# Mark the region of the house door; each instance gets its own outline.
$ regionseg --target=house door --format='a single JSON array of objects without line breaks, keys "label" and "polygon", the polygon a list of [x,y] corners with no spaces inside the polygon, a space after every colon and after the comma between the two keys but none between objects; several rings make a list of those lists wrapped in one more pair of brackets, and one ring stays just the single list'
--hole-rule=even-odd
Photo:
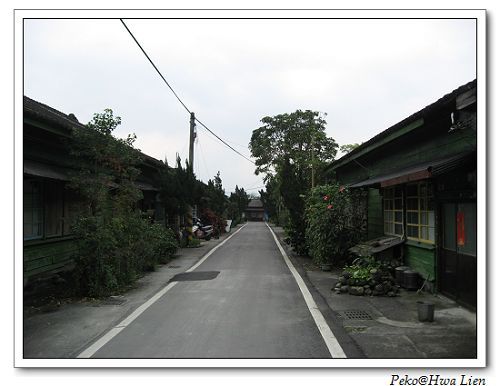
[{"label": "house door", "polygon": [[460,203],[456,202],[443,203],[441,207],[441,233],[439,253],[439,270],[438,283],[440,291],[444,294],[463,304],[475,309],[477,300],[477,277],[476,234],[477,230],[476,225],[476,203],[464,202]]}]

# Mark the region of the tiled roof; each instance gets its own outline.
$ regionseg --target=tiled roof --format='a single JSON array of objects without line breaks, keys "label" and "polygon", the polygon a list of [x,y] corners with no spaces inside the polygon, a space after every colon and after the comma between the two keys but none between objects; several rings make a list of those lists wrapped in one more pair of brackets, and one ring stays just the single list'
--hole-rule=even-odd
[{"label": "tiled roof", "polygon": [[53,123],[55,123],[64,128],[69,129],[73,127],[85,127],[75,119],[77,118],[72,119],[70,116],[63,113],[53,108],[41,103],[34,100],[24,95],[23,108],[24,114],[26,114],[39,119]]},{"label": "tiled roof", "polygon": [[[75,127],[85,128],[85,125],[78,122],[77,118],[72,114],[67,115],[51,107],[25,96],[24,95],[23,106],[23,111],[25,115],[41,120],[48,123],[55,124],[59,127],[68,130]],[[158,164],[162,162],[148,155],[141,153],[145,160],[153,164]]]},{"label": "tiled roof", "polygon": [[249,203],[247,207],[250,208],[262,208],[263,206],[263,204],[261,200],[259,199],[252,199]]}]

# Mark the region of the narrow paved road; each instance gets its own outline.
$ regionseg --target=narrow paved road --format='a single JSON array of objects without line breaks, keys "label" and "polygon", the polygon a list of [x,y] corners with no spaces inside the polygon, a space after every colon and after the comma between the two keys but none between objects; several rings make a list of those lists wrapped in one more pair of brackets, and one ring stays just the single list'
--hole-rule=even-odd
[{"label": "narrow paved road", "polygon": [[219,271],[215,278],[208,280],[180,281],[117,335],[95,353],[92,358],[330,358],[330,354],[308,309],[297,284],[279,251],[267,226],[263,223],[250,223],[218,249],[193,272]]}]

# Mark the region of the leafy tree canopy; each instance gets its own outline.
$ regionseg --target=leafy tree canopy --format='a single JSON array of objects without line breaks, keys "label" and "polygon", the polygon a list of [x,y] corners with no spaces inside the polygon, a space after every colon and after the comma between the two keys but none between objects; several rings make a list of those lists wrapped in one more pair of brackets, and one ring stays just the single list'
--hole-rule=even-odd
[{"label": "leafy tree canopy", "polygon": [[261,121],[264,125],[253,131],[249,147],[253,156],[256,160],[256,167],[255,174],[266,173],[265,181],[278,171],[286,159],[297,168],[299,174],[302,175],[313,166],[316,170],[323,164],[333,161],[337,152],[338,146],[334,139],[327,137],[325,131],[326,122],[319,112],[308,110],[298,110],[289,114],[282,114],[270,117],[266,115]]},{"label": "leafy tree canopy", "polygon": [[354,143],[352,144],[347,144],[341,145],[339,149],[341,153],[345,154],[349,153],[360,145],[359,143]]}]

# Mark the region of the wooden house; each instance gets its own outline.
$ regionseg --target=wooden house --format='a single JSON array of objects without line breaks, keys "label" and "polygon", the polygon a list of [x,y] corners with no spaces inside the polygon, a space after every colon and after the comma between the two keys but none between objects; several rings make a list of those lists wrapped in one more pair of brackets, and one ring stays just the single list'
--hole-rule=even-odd
[{"label": "wooden house", "polygon": [[367,197],[367,239],[373,239],[384,235],[400,237],[403,241],[403,263],[418,272],[432,290],[440,292],[471,308],[475,308],[477,291],[476,204],[476,159],[477,155],[476,146],[477,131],[476,124],[476,80],[460,87],[428,106],[380,133],[330,165],[328,169],[329,175],[352,189],[364,189]]},{"label": "wooden house", "polygon": [[259,199],[251,199],[246,209],[245,210],[245,216],[248,221],[264,221],[265,217],[265,212],[263,204],[261,200]]},{"label": "wooden house", "polygon": [[[86,127],[79,123],[73,114],[67,115],[41,103],[35,101],[25,96],[23,110],[23,237],[23,267],[25,284],[31,278],[71,267],[71,258],[75,245],[71,229],[71,224],[78,210],[81,202],[75,192],[67,188],[73,164],[68,148],[72,127]],[[160,161],[143,154],[143,160],[140,166],[141,173],[136,182],[143,193],[143,198],[137,207],[160,223],[165,221],[165,211],[158,199],[159,169],[165,165]]]}]

